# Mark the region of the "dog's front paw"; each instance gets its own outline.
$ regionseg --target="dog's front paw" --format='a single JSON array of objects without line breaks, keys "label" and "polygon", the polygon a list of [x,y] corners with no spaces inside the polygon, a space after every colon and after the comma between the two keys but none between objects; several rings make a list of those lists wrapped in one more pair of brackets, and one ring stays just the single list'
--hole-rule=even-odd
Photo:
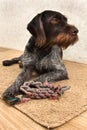
[{"label": "dog's front paw", "polygon": [[7,90],[2,94],[2,98],[5,100],[10,97],[13,97],[12,92],[8,90]]}]

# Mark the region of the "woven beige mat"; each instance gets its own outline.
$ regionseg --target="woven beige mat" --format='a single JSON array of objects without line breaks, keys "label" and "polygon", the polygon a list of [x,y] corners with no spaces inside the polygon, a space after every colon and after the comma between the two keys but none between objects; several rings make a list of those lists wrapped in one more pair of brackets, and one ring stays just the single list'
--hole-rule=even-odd
[{"label": "woven beige mat", "polygon": [[[37,100],[32,100],[28,102],[23,104],[17,105],[15,107],[24,113],[38,123],[48,128],[53,128],[61,125],[78,115],[84,111],[87,110],[87,64],[82,64],[71,62],[65,61],[65,64],[69,74],[69,80],[59,81],[61,82],[57,82],[54,84],[66,85],[71,86],[71,89],[65,92],[64,95],[61,96],[60,100],[51,100],[47,99]],[[13,82],[17,75],[20,71],[18,65],[14,65],[9,67],[3,67],[1,63],[2,60],[14,57],[19,55],[22,53],[19,51],[7,49],[4,52],[2,48],[0,51],[0,93],[1,93]]]}]

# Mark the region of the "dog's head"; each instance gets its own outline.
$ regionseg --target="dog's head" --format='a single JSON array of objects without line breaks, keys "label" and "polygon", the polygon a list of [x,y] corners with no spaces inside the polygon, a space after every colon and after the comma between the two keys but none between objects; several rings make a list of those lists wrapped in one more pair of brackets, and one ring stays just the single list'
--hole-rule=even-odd
[{"label": "dog's head", "polygon": [[67,23],[67,18],[62,14],[58,12],[54,11],[45,11],[41,13],[34,17],[32,21],[28,24],[27,28],[29,31],[33,36],[34,37],[36,46],[43,47],[53,46],[53,45],[57,44],[59,47],[66,48],[70,45],[73,45],[78,39],[77,32],[78,34],[78,29],[74,26]]}]

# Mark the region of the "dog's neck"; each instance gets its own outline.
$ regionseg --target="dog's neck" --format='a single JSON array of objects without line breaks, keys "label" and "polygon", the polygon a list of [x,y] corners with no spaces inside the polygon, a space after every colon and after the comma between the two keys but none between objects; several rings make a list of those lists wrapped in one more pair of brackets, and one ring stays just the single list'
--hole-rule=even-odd
[{"label": "dog's neck", "polygon": [[[34,37],[31,37],[26,47],[27,51],[32,53],[36,53],[38,56],[38,57],[42,58],[41,59],[47,55],[49,55],[50,54],[52,50],[56,48],[58,51],[59,49],[61,54],[59,55],[62,55],[61,51],[62,53],[62,48],[58,47],[58,45],[56,45],[49,47],[41,47],[41,48],[36,46],[35,44],[35,40]],[[47,43],[46,42],[46,44],[47,44]]]}]

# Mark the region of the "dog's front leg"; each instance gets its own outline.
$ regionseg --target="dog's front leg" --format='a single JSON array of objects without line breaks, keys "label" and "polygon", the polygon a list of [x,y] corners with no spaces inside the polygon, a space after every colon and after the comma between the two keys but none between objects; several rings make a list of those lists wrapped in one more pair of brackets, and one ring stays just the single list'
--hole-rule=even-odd
[{"label": "dog's front leg", "polygon": [[22,72],[18,75],[16,79],[10,87],[6,89],[2,96],[4,100],[5,99],[9,97],[13,97],[19,94],[20,92],[20,86],[27,80],[31,77],[32,71],[29,67],[24,67],[26,68],[23,68]]},{"label": "dog's front leg", "polygon": [[39,81],[43,83],[46,81],[51,82],[57,81],[61,80],[68,79],[68,75],[66,71],[64,70],[56,70],[54,71],[53,71],[43,74],[34,80],[35,81]]}]

